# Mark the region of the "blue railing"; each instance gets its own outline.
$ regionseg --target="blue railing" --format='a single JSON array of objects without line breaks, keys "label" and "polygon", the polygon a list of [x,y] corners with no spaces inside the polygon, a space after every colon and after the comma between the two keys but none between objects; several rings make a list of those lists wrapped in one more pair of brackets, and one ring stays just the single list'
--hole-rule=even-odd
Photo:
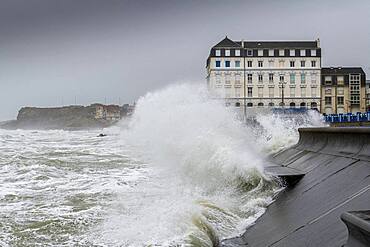
[{"label": "blue railing", "polygon": [[358,112],[354,114],[355,113],[338,114],[334,114],[324,115],[325,121],[325,122],[334,123],[354,122],[370,122],[370,111],[365,113]]}]

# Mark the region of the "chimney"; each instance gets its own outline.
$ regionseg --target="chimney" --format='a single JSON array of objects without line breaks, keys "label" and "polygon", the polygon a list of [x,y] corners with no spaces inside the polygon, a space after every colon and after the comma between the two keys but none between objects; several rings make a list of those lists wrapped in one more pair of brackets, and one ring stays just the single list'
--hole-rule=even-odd
[{"label": "chimney", "polygon": [[317,43],[317,47],[320,48],[320,39],[318,37],[316,41]]}]

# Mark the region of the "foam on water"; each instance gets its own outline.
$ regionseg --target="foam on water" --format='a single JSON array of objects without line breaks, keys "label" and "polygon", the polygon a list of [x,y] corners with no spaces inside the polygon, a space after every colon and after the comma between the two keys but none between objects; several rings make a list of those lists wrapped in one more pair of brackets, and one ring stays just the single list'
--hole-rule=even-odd
[{"label": "foam on water", "polygon": [[96,137],[101,131],[10,131],[0,130],[0,238],[0,246],[28,245],[93,246],[215,246],[223,239],[239,234],[258,217],[262,214],[280,187],[263,173],[264,156],[294,143],[298,140],[297,127],[321,124],[318,116],[312,113],[300,116],[299,120],[271,114],[259,114],[256,118],[257,125],[247,127],[238,120],[238,115],[233,108],[225,108],[223,104],[211,99],[205,87],[194,84],[179,84],[145,95],[137,103],[136,110],[130,121],[121,123],[120,127],[103,130],[109,136],[102,138]]},{"label": "foam on water", "polygon": [[[152,177],[132,190],[130,194],[124,193],[119,196],[120,200],[116,206],[116,213],[112,212],[112,217],[107,219],[102,230],[100,228],[102,242],[113,241],[120,244],[137,246],[144,245],[171,245],[178,244],[200,246],[214,246],[224,238],[237,234],[262,213],[271,200],[278,187],[263,174],[263,160],[260,156],[253,131],[237,120],[237,114],[230,109],[225,108],[221,102],[211,100],[205,88],[198,85],[182,84],[147,94],[138,101],[135,112],[127,130],[122,132],[122,139],[136,150],[151,165]],[[130,205],[126,204],[137,198],[137,202]]]}]

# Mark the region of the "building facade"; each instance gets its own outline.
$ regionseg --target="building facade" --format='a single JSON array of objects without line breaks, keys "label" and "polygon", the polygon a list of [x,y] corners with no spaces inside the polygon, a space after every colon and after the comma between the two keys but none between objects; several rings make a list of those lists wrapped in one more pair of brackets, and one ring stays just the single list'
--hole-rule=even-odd
[{"label": "building facade", "polygon": [[207,81],[210,91],[214,94],[216,98],[224,99],[227,105],[254,107],[271,107],[284,105],[288,107],[304,107],[316,109],[320,109],[320,97],[321,59],[321,51],[319,40],[311,41],[233,41],[227,37],[220,42],[212,47],[207,61]]},{"label": "building facade", "polygon": [[97,104],[93,104],[92,107],[95,107],[94,118],[97,119],[102,120],[106,120],[112,122],[117,121],[121,119],[121,108],[117,105],[109,105]]},{"label": "building facade", "polygon": [[370,111],[370,80],[366,80],[366,107],[367,111]]},{"label": "building facade", "polygon": [[358,67],[331,67],[329,68],[322,68],[321,77],[321,112],[327,114],[347,113],[366,112],[366,76],[362,68]]}]

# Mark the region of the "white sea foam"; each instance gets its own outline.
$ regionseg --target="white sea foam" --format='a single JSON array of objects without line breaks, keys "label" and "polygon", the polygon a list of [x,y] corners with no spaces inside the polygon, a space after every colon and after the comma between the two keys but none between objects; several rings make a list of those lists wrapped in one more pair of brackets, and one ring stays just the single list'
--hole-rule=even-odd
[{"label": "white sea foam", "polygon": [[254,126],[246,126],[238,120],[238,113],[232,108],[225,108],[222,103],[211,99],[205,87],[194,84],[180,84],[147,94],[138,101],[134,115],[129,123],[125,122],[120,126],[103,130],[108,136],[101,138],[96,137],[100,131],[12,131],[0,130],[0,232],[0,244],[6,246],[35,244],[66,246],[76,245],[87,246],[94,244],[105,246],[137,246],[158,245],[212,246],[224,238],[237,235],[263,213],[267,205],[271,203],[273,194],[280,188],[263,174],[264,156],[294,143],[298,140],[297,127],[302,126],[312,126],[321,125],[318,115],[311,113],[292,119],[283,116],[267,114],[258,114]]}]

